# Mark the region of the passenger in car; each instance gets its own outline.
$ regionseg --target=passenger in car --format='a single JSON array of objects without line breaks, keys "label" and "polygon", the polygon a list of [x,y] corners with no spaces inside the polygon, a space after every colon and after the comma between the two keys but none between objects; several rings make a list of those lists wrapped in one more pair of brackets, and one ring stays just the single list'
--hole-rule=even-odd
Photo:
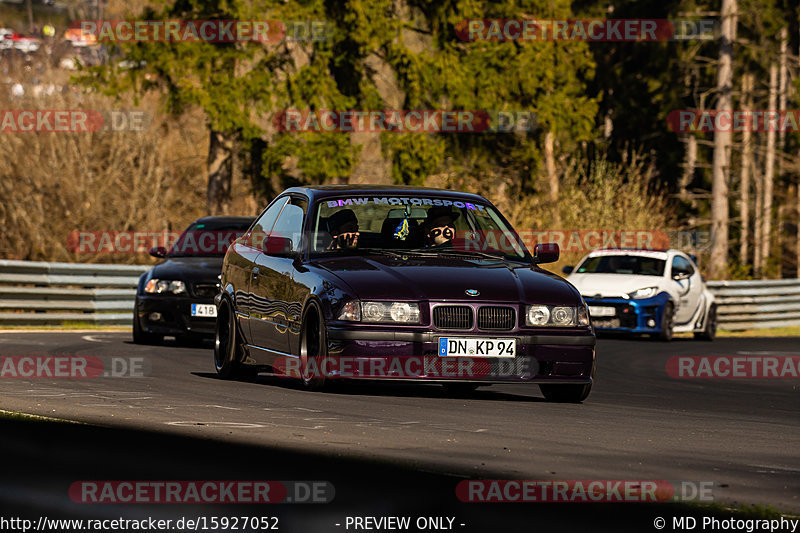
[{"label": "passenger in car", "polygon": [[461,214],[456,211],[452,211],[449,207],[439,206],[434,206],[428,210],[426,219],[424,224],[427,247],[444,247],[452,245],[452,241],[455,236],[455,226],[454,222]]},{"label": "passenger in car", "polygon": [[335,213],[328,218],[328,223],[332,237],[332,241],[328,247],[329,250],[356,248],[358,244],[358,239],[360,234],[358,220],[354,212],[348,208]]}]

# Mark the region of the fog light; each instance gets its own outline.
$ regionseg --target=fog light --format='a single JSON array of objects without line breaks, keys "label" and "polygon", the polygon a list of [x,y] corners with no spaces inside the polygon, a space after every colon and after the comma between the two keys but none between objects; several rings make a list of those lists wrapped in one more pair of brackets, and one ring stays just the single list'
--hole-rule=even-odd
[{"label": "fog light", "polygon": [[647,322],[647,326],[653,328],[651,327],[655,327],[655,320],[653,319],[648,319]]},{"label": "fog light", "polygon": [[162,317],[161,313],[157,312],[152,312],[151,314],[150,312],[149,319],[152,321],[159,321],[163,318]]}]

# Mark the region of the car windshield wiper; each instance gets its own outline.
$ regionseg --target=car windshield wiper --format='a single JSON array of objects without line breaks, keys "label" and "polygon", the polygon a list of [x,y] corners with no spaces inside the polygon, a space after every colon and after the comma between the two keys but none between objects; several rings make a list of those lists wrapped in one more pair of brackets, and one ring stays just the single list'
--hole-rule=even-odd
[{"label": "car windshield wiper", "polygon": [[372,254],[379,255],[387,255],[395,257],[402,256],[405,252],[391,250],[378,248],[342,248],[344,249],[326,250],[325,255],[355,255],[359,256]]},{"label": "car windshield wiper", "polygon": [[405,254],[405,251],[401,251],[388,249],[378,248],[362,248],[358,250],[368,253],[372,253],[382,255],[388,255],[396,257],[400,257]]},{"label": "car windshield wiper", "polygon": [[493,254],[487,252],[466,250],[448,249],[432,251],[434,253],[444,255],[449,255],[470,256],[496,260],[505,260],[506,256],[502,252],[498,252],[499,255]]}]

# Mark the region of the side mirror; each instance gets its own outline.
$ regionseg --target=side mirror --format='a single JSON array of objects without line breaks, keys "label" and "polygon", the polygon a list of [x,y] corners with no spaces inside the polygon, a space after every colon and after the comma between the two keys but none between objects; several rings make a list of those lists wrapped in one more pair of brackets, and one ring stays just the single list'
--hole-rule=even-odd
[{"label": "side mirror", "polygon": [[533,264],[548,263],[552,263],[558,261],[560,253],[559,247],[557,243],[544,243],[540,244],[537,244],[534,248]]},{"label": "side mirror", "polygon": [[154,247],[149,250],[149,254],[154,257],[159,258],[163,258],[166,256],[167,252],[166,248],[162,246],[157,246],[159,247]]},{"label": "side mirror", "polygon": [[568,266],[564,266],[562,269],[562,273],[566,274],[568,275],[572,273],[574,269],[574,266],[570,265]]},{"label": "side mirror", "polygon": [[268,255],[281,256],[286,257],[294,254],[292,240],[281,236],[271,235],[264,240],[262,251]]}]

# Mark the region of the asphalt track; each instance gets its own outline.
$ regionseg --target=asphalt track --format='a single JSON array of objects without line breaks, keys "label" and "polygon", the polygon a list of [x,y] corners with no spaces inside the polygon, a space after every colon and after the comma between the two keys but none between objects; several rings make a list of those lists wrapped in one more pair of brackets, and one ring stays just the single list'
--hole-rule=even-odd
[{"label": "asphalt track", "polygon": [[454,497],[455,485],[464,478],[563,480],[620,479],[713,482],[713,500],[725,504],[761,504],[797,514],[800,509],[800,379],[690,380],[669,378],[664,366],[671,355],[800,354],[798,338],[725,338],[709,343],[679,338],[671,343],[607,338],[598,340],[598,379],[590,397],[581,405],[547,403],[536,386],[512,385],[485,387],[468,397],[449,396],[437,385],[352,383],[325,393],[307,392],[291,380],[263,377],[250,381],[223,381],[213,375],[210,345],[183,347],[168,341],[160,347],[134,345],[126,332],[0,332],[0,356],[67,355],[142,358],[148,376],[135,378],[57,379],[0,379],[0,409],[86,422],[93,426],[0,419],[0,448],[5,464],[0,480],[1,514],[99,517],[109,515],[237,514],[224,507],[75,504],[67,495],[67,487],[76,480],[171,479],[232,479],[327,480],[337,488],[333,504],[277,505],[246,514],[280,514],[282,532],[346,531],[343,520],[347,515],[450,515],[456,517],[455,531],[529,531],[531,524],[585,526],[595,531],[654,531],[653,518],[688,512],[671,504],[493,504],[460,502]]}]

